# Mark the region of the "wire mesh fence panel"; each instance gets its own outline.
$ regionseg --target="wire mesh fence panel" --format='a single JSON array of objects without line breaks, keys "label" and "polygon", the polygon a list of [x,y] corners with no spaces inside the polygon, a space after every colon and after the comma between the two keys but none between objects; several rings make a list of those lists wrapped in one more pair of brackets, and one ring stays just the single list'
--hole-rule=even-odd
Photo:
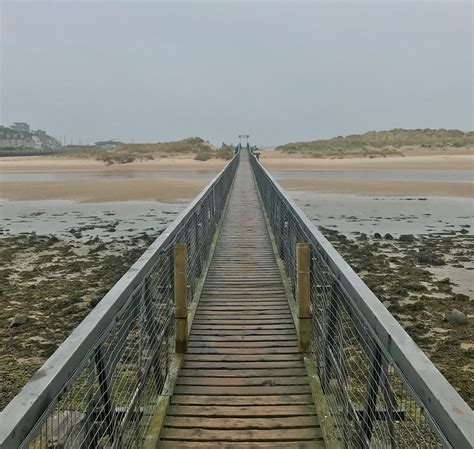
[{"label": "wire mesh fence panel", "polygon": [[256,158],[251,158],[253,171],[275,240],[277,250],[284,267],[294,298],[296,287],[296,243],[310,244],[310,293],[311,327],[310,355],[315,364],[324,397],[336,425],[336,432],[342,447],[353,448],[407,448],[472,447],[472,411],[459,396],[378,300],[329,243],[286,195]]},{"label": "wire mesh fence panel", "polygon": [[73,374],[54,399],[56,404],[44,413],[45,424],[40,425],[38,435],[25,447],[36,448],[81,448],[138,447],[143,439],[158,397],[162,391],[168,373],[173,337],[173,304],[169,287],[172,274],[169,270],[165,251],[135,290],[129,296],[125,304],[109,327],[97,340],[95,345],[89,350]]},{"label": "wire mesh fence panel", "polygon": [[312,346],[311,351],[317,367],[322,387],[340,430],[340,438],[350,447],[388,447],[407,448],[418,447],[434,448],[442,446],[437,435],[433,431],[424,414],[422,408],[408,392],[404,381],[379,343],[371,334],[370,328],[351,301],[349,296],[322,258],[315,252],[312,257],[311,284],[312,332]]},{"label": "wire mesh fence panel", "polygon": [[146,439],[150,424],[169,375],[171,359],[175,351],[174,338],[175,325],[174,314],[174,276],[173,249],[175,244],[185,244],[187,249],[186,295],[188,304],[192,301],[209,256],[212,241],[223,212],[240,156],[239,152],[177,219],[145,252],[141,257],[58,349],[12,402],[3,410],[0,422],[0,447],[7,448],[52,449],[140,448]]}]

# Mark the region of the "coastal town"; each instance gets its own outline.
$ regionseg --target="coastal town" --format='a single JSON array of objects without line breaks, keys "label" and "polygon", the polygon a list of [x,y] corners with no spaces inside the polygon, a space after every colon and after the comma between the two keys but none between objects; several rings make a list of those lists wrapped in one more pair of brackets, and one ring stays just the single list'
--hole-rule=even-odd
[{"label": "coastal town", "polygon": [[72,141],[67,145],[65,136],[62,143],[60,138],[52,136],[44,130],[40,129],[34,130],[27,122],[14,122],[8,125],[0,125],[0,156],[20,156],[43,155],[55,154],[63,150],[69,150],[72,148],[80,150],[94,149],[110,150],[124,143],[114,139],[98,141],[92,144],[83,144],[75,145]]},{"label": "coastal town", "polygon": [[41,129],[33,130],[28,123],[22,122],[15,122],[8,126],[0,125],[0,150],[23,149],[52,150],[60,148],[61,144],[58,139],[50,135],[45,131]]}]

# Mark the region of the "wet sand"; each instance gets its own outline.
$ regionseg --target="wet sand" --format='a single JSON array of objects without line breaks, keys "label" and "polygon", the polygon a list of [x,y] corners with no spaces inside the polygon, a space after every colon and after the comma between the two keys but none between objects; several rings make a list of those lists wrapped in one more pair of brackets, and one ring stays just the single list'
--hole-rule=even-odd
[{"label": "wet sand", "polygon": [[368,158],[335,159],[304,158],[300,155],[292,156],[278,152],[262,152],[261,159],[265,167],[271,171],[280,170],[285,170],[285,179],[278,180],[282,187],[288,190],[295,190],[325,193],[353,194],[373,196],[396,196],[403,195],[467,197],[471,199],[474,195],[473,182],[448,182],[442,179],[438,181],[374,179],[351,179],[349,174],[345,179],[320,179],[316,176],[311,176],[311,170],[316,175],[322,171],[356,173],[367,171],[377,171],[382,175],[391,171],[438,171],[465,172],[474,169],[474,154],[456,154],[399,156],[372,159]]},{"label": "wet sand", "polygon": [[[202,179],[189,179],[185,172],[209,172],[208,180],[216,173],[223,168],[226,162],[220,159],[214,159],[206,161],[196,161],[190,157],[166,158],[122,164],[107,165],[102,162],[90,159],[40,157],[13,157],[0,159],[0,171],[10,176],[39,173],[46,175],[51,174],[51,180],[40,181],[0,182],[0,198],[11,200],[71,200],[79,202],[102,202],[156,200],[163,202],[173,202],[193,199],[209,181]],[[56,181],[53,175],[59,173],[65,175],[70,174],[72,178],[79,174],[97,174],[97,179]],[[175,171],[182,176],[171,177],[169,171]],[[119,176],[126,174],[134,175],[132,179]],[[158,177],[150,178],[150,173],[155,173]],[[142,172],[143,178],[139,177]]]},{"label": "wet sand", "polygon": [[283,188],[287,190],[312,191],[322,193],[331,193],[354,194],[369,196],[401,196],[405,195],[428,196],[437,196],[442,197],[447,196],[472,198],[474,195],[474,186],[472,183],[415,181],[386,181],[370,180],[366,181],[362,180],[333,180],[311,179],[283,179],[278,181]]},{"label": "wet sand", "polygon": [[[60,199],[88,202],[156,200],[167,202],[193,198],[206,185],[203,180],[186,178],[186,171],[209,171],[210,177],[225,165],[225,161],[217,159],[200,162],[189,157],[175,157],[121,164],[106,165],[102,162],[90,159],[59,158],[39,156],[40,157],[13,157],[0,159],[0,171],[8,175],[35,173],[61,173],[65,174],[96,173],[98,177],[104,176],[104,179],[55,181],[51,180],[30,182],[0,182],[0,198],[12,200],[33,200]],[[345,170],[349,171],[376,170],[382,172],[389,170],[446,170],[457,171],[474,169],[474,155],[468,154],[417,155],[404,157],[336,159],[303,158],[299,155],[289,155],[273,151],[262,152],[261,157],[265,167],[271,170],[286,170],[295,174],[279,181],[285,189],[311,191],[325,193],[343,193],[378,196],[419,195],[473,197],[473,183],[460,182],[367,180],[353,179],[318,179],[307,173],[313,170]],[[107,179],[121,174],[134,174],[133,179]],[[182,179],[173,179],[169,175],[170,170],[183,173]],[[150,173],[156,173],[158,178],[148,179]]]},{"label": "wet sand", "polygon": [[465,170],[474,169],[474,154],[468,154],[416,155],[373,158],[351,158],[337,159],[307,158],[300,155],[290,155],[274,151],[261,152],[261,161],[267,169],[290,170],[332,169],[339,170],[416,170],[424,169],[427,170]]},{"label": "wet sand", "polygon": [[71,200],[79,202],[92,202],[97,203],[104,202],[154,200],[164,202],[175,202],[181,200],[189,200],[195,197],[206,185],[205,181],[164,178],[157,179],[111,179],[96,181],[71,181],[59,182],[55,181],[37,182],[0,182],[0,197],[9,200]]},{"label": "wet sand", "polygon": [[146,161],[135,161],[131,163],[123,164],[116,164],[108,165],[103,162],[92,159],[65,158],[41,156],[32,156],[28,157],[8,157],[0,158],[0,172],[43,172],[64,171],[68,172],[83,171],[99,171],[116,172],[162,170],[219,170],[224,167],[226,161],[219,159],[212,159],[205,161],[196,161],[191,156],[162,158]]}]

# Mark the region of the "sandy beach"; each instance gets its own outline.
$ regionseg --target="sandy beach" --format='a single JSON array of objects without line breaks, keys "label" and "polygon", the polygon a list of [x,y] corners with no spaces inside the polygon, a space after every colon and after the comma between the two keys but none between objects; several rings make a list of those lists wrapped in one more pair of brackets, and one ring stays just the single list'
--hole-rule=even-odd
[{"label": "sandy beach", "polygon": [[304,170],[318,169],[337,170],[435,170],[463,170],[474,169],[474,154],[466,154],[450,153],[429,155],[417,153],[415,155],[372,158],[350,158],[338,159],[306,158],[299,155],[290,155],[276,151],[263,151],[260,158],[262,162],[267,169]]},{"label": "sandy beach", "polygon": [[[41,157],[13,157],[0,159],[0,172],[10,176],[16,174],[51,173],[74,174],[89,173],[98,175],[92,180],[64,180],[20,181],[0,182],[0,198],[11,200],[50,200],[61,199],[82,202],[100,202],[146,200],[169,202],[192,199],[207,184],[202,180],[187,178],[186,171],[209,171],[209,177],[223,168],[226,162],[218,158],[202,162],[188,157],[166,158],[122,164],[107,165],[102,162],[91,159]],[[367,180],[355,179],[316,179],[307,171],[319,171],[344,170],[348,171],[371,170],[383,171],[392,170],[467,170],[474,169],[474,154],[447,154],[400,156],[381,158],[326,159],[304,158],[273,151],[262,152],[261,159],[266,168],[270,170],[283,170],[295,173],[295,177],[280,180],[281,185],[287,190],[300,190],[327,193],[343,193],[379,196],[407,195],[473,197],[473,183],[460,182]],[[171,178],[165,171],[183,172],[180,179]],[[133,179],[117,177],[133,173]],[[149,179],[150,173],[155,173],[157,177]],[[303,177],[299,171],[306,171]],[[115,174],[118,179],[111,179]]]},{"label": "sandy beach", "polygon": [[[97,174],[94,180],[38,181],[0,182],[0,197],[9,200],[71,200],[79,202],[104,202],[154,200],[164,202],[175,202],[181,200],[189,200],[195,197],[208,182],[200,180],[186,179],[186,171],[209,171],[209,178],[222,169],[226,162],[221,159],[213,159],[203,162],[194,160],[190,158],[166,158],[122,164],[107,165],[99,161],[88,159],[58,158],[45,157],[13,157],[0,159],[0,172],[10,175],[15,174],[52,173],[75,174],[86,173]],[[171,171],[182,172],[182,179],[168,178],[164,172]],[[110,179],[114,174],[118,175],[133,174],[133,179],[124,178]],[[158,174],[156,178],[144,177],[154,172]],[[140,172],[144,175],[143,179],[140,178]]]},{"label": "sandy beach", "polygon": [[404,196],[408,195],[445,197],[443,196],[464,197],[470,198],[474,197],[474,185],[470,183],[444,182],[384,181],[340,180],[342,181],[326,180],[298,179],[284,179],[279,181],[280,185],[287,190],[313,191],[323,193],[341,193],[374,196]]},{"label": "sandy beach", "polygon": [[[393,170],[400,170],[413,171],[417,170],[464,171],[474,169],[474,154],[447,154],[400,156],[381,158],[324,159],[295,157],[278,152],[262,152],[261,159],[265,167],[271,171],[276,170],[284,170],[288,172],[294,172],[295,176],[279,180],[282,187],[288,190],[295,190],[330,193],[353,194],[375,196],[388,196],[409,195],[432,196],[474,197],[474,185],[468,182],[424,181],[402,181],[347,179],[334,180],[324,179],[314,179],[307,173],[311,171],[341,171],[354,172],[368,170],[383,172]],[[298,174],[304,171],[304,177]]]},{"label": "sandy beach", "polygon": [[39,156],[30,156],[26,157],[6,157],[0,158],[0,172],[41,172],[46,171],[50,172],[59,171],[73,172],[80,171],[106,171],[111,173],[118,172],[136,171],[183,170],[220,170],[227,163],[222,159],[210,159],[206,161],[198,161],[189,156],[187,157],[176,157],[162,158],[145,161],[135,161],[131,163],[123,164],[116,164],[108,165],[103,162],[94,159]]},{"label": "sandy beach", "polygon": [[0,183],[0,196],[5,199],[12,200],[70,200],[80,202],[91,202],[98,203],[102,202],[155,200],[162,202],[173,202],[192,199],[205,187],[205,182],[163,178],[159,179],[122,179],[94,181],[36,182],[8,182]]}]

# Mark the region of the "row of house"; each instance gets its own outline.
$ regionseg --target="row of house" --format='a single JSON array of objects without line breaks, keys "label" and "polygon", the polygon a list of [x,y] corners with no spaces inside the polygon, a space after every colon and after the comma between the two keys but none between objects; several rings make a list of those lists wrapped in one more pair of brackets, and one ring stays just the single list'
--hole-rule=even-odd
[{"label": "row of house", "polygon": [[31,130],[29,124],[22,122],[16,122],[7,127],[0,125],[0,149],[4,148],[13,149],[58,149],[61,145],[59,141],[42,130]]}]

